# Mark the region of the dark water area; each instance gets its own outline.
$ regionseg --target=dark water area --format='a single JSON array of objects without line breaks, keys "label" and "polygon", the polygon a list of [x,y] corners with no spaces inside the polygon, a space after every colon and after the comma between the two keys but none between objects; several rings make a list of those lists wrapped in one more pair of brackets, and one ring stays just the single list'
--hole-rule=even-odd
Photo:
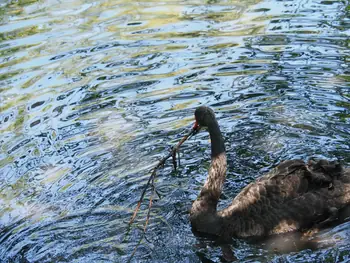
[{"label": "dark water area", "polygon": [[[187,1],[35,0],[0,2],[0,262],[126,262],[141,238],[150,196],[149,191],[132,228],[128,228],[129,219],[149,176],[149,171],[192,126],[194,109],[200,105],[210,105],[215,111],[225,138],[229,169],[221,204],[225,206],[246,185],[284,159],[318,157],[338,160],[350,166],[350,75],[349,64],[350,6],[348,1],[301,0],[289,1],[268,0],[226,1],[191,0]],[[158,173],[155,183],[159,195],[155,198],[146,235],[131,262],[223,262],[221,249],[209,239],[195,237],[191,231],[188,211],[205,179],[210,160],[209,136],[203,132],[186,142],[181,149],[181,165],[175,173],[170,160]],[[232,247],[240,262],[350,262],[349,223],[344,223],[318,233],[319,246],[315,249],[301,248],[286,252],[277,252],[261,244],[252,244],[243,240],[233,240]]]}]

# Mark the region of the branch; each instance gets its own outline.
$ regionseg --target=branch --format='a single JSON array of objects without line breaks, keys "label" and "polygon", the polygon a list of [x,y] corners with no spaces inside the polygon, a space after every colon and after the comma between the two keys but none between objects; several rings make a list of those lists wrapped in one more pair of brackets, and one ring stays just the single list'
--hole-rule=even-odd
[{"label": "branch", "polygon": [[[190,132],[181,139],[175,147],[173,147],[171,151],[164,158],[160,160],[153,170],[146,184],[139,200],[132,216],[129,222],[130,226],[133,222],[135,218],[143,200],[146,192],[152,180],[154,181],[154,178],[156,174],[157,169],[158,169],[165,164],[165,161],[171,157],[175,158],[176,154],[178,151],[180,147],[186,140],[197,132],[197,128],[192,128]],[[176,161],[172,162],[176,164]]]},{"label": "branch", "polygon": [[172,148],[170,152],[164,158],[159,161],[157,165],[153,168],[152,172],[145,186],[132,216],[129,222],[129,227],[133,223],[136,216],[138,212],[145,195],[146,191],[151,183],[152,192],[150,197],[147,215],[146,220],[143,231],[143,234],[129,258],[128,262],[131,262],[131,260],[135,254],[138,247],[141,243],[143,239],[145,236],[146,231],[149,221],[150,215],[150,211],[152,206],[154,194],[156,193],[156,190],[154,184],[157,169],[158,169],[164,165],[166,160],[170,158],[171,157],[173,157],[173,163],[175,171],[176,169],[176,153],[179,153],[179,149],[180,147],[184,142],[198,131],[198,127],[197,126],[192,128],[190,132],[181,139],[176,146]]}]

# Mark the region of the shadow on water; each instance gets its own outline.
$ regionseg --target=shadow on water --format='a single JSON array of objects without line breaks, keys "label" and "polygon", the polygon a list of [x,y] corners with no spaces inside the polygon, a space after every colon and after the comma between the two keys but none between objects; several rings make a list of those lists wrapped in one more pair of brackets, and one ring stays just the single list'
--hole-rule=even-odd
[{"label": "shadow on water", "polygon": [[[234,1],[145,1],[73,0],[69,2],[54,0],[23,0],[0,3],[0,256],[3,262],[126,262],[140,238],[147,211],[148,196],[126,240],[130,215],[148,178],[148,172],[183,134],[193,121],[193,110],[200,105],[210,105],[217,113],[225,138],[229,164],[229,173],[220,205],[224,206],[246,185],[284,159],[316,157],[338,159],[345,164],[350,163],[349,132],[350,128],[349,57],[349,4],[345,1],[300,0],[296,1]],[[188,211],[206,176],[209,160],[208,136],[204,133],[185,143],[181,151],[181,168],[175,173],[169,163],[157,174],[156,187],[161,197],[154,200],[148,232],[132,260],[138,262],[223,262],[221,249],[211,241],[196,238],[190,229]],[[240,240],[232,241],[239,262],[349,262],[349,239],[348,222],[316,234],[322,245],[316,249],[277,252],[261,243],[253,244]]]}]

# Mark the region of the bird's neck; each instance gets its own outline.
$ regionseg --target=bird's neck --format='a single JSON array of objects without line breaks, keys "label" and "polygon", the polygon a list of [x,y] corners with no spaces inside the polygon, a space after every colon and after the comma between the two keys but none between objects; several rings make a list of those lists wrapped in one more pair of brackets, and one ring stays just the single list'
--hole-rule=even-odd
[{"label": "bird's neck", "polygon": [[214,157],[221,155],[223,152],[225,155],[225,149],[224,140],[222,135],[218,124],[216,120],[212,120],[214,121],[208,126],[208,130],[210,135],[211,143],[211,153],[212,161],[216,158]]},{"label": "bird's neck", "polygon": [[210,136],[211,142],[211,164],[208,172],[208,176],[204,185],[201,191],[200,196],[207,196],[215,206],[215,209],[221,194],[223,185],[226,178],[226,171],[227,163],[224,142],[219,126],[215,119],[208,128]]},{"label": "bird's neck", "polygon": [[208,127],[211,140],[211,163],[206,181],[200,192],[199,196],[192,206],[191,213],[191,219],[192,223],[199,231],[210,232],[220,231],[215,227],[219,227],[219,219],[216,212],[217,210],[217,204],[219,200],[226,177],[226,168],[227,164],[224,141],[217,122],[215,121]]}]

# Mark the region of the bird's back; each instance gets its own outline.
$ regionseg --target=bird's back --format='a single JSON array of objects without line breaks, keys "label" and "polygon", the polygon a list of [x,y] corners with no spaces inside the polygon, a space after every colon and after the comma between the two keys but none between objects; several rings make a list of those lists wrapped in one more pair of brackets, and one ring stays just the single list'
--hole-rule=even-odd
[{"label": "bird's back", "polygon": [[256,236],[260,236],[284,233],[310,227],[326,220],[340,209],[346,207],[350,202],[350,171],[342,168],[337,162],[333,162],[322,160],[315,162],[310,160],[307,164],[300,160],[289,160],[281,163],[269,173],[259,178],[254,182],[245,187],[236,197],[229,207],[219,212],[219,214],[223,219],[223,235],[243,237]]}]

